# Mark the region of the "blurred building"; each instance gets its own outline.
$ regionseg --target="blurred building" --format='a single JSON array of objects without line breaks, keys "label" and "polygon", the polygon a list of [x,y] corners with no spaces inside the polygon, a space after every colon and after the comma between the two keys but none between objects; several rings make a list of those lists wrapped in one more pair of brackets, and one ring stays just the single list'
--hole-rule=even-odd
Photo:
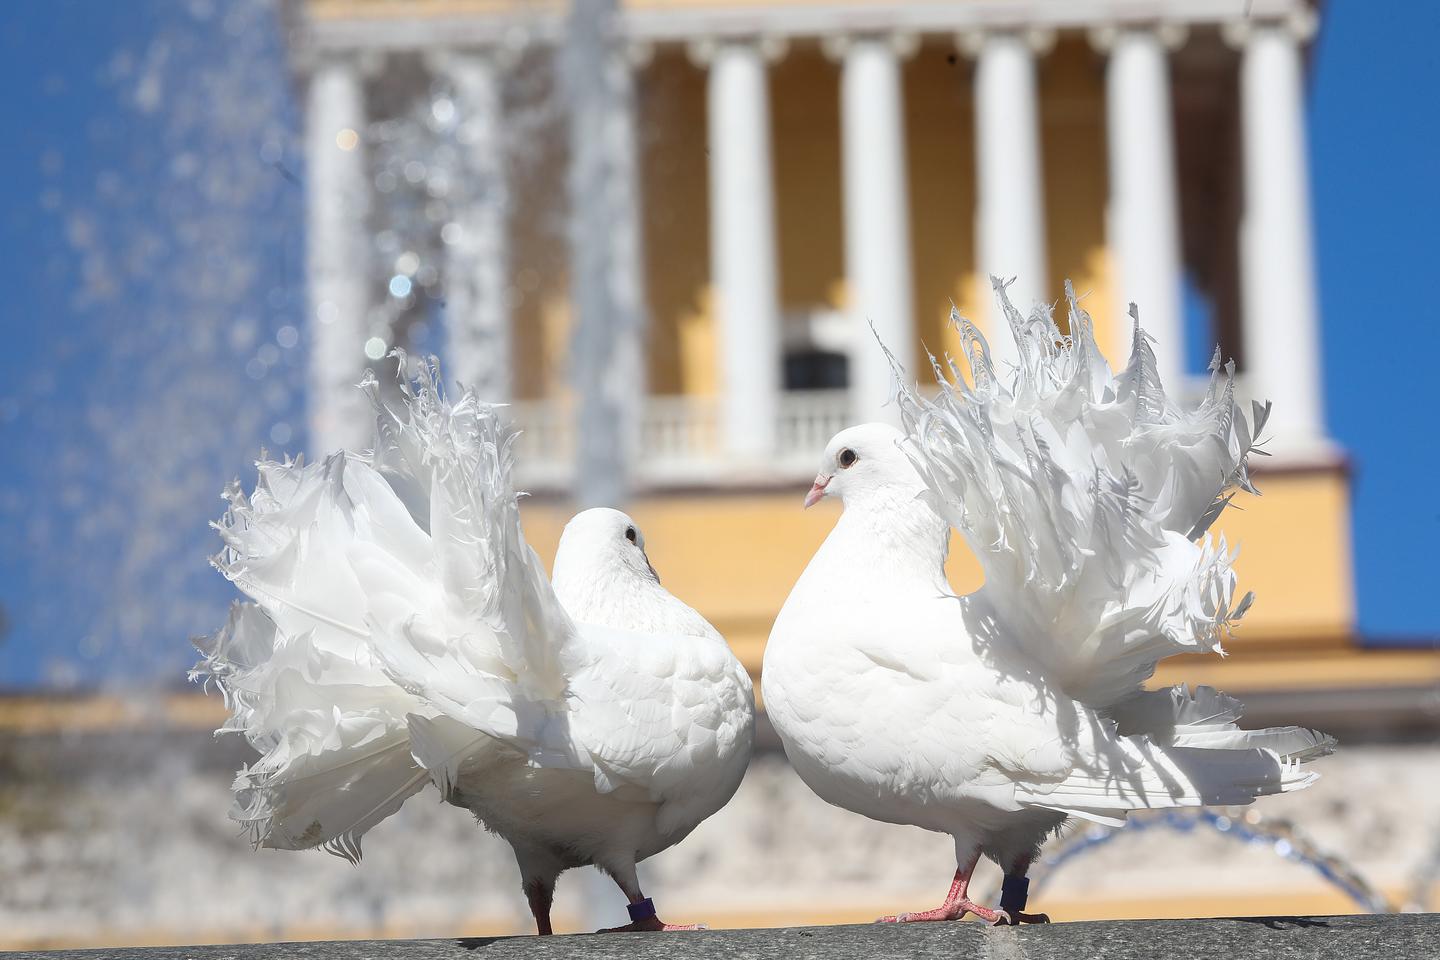
[{"label": "blurred building", "polygon": [[[614,377],[634,503],[668,586],[703,610],[755,668],[774,613],[833,519],[821,509],[803,515],[796,504],[829,436],[850,423],[888,417],[889,371],[866,323],[916,372],[957,343],[947,321],[951,303],[994,332],[987,274],[1013,276],[1016,302],[1057,301],[1072,279],[1114,364],[1128,356],[1131,301],[1154,338],[1164,382],[1183,393],[1196,388],[1214,343],[1238,362],[1242,392],[1274,401],[1269,458],[1256,465],[1264,498],[1226,516],[1222,532],[1245,545],[1240,571],[1260,599],[1230,662],[1180,665],[1190,678],[1254,690],[1345,690],[1346,702],[1413,707],[1438,677],[1431,657],[1362,651],[1355,645],[1346,461],[1325,430],[1304,119],[1305,63],[1320,13],[1308,0],[1233,2],[750,2],[631,0],[620,4],[605,82],[612,89],[604,122],[612,283],[631,290],[641,322],[615,325],[645,369]],[[445,332],[434,344],[453,377],[516,405],[523,485],[542,494],[526,518],[542,556],[555,540],[575,478],[578,356],[572,356],[565,128],[566,6],[478,0],[299,0],[291,5],[293,61],[305,87],[313,350],[311,443],[317,453],[363,438],[368,416],[351,384],[416,325]],[[959,548],[953,578],[964,588],[979,575]]]},{"label": "blurred building", "polygon": [[[1345,453],[1326,436],[1304,124],[1306,59],[1321,13],[1309,0],[951,0],[624,0],[601,74],[603,115],[590,118],[606,174],[602,229],[611,298],[626,314],[608,327],[602,390],[652,560],[670,589],[708,616],[757,675],[773,616],[834,520],[833,507],[799,508],[828,437],[850,423],[888,417],[889,374],[866,323],[917,373],[957,342],[947,323],[951,303],[993,331],[987,274],[1014,276],[1017,302],[1059,301],[1067,277],[1082,295],[1113,364],[1129,354],[1128,302],[1136,301],[1171,390],[1195,391],[1214,343],[1237,361],[1243,393],[1274,401],[1272,456],[1253,465],[1263,499],[1246,498],[1219,525],[1243,550],[1238,571],[1259,600],[1227,657],[1168,660],[1155,681],[1214,684],[1246,700],[1251,722],[1304,722],[1340,733],[1344,747],[1318,788],[1261,805],[1261,815],[1291,817],[1325,849],[1360,867],[1390,902],[1425,906],[1437,867],[1436,748],[1440,655],[1369,648],[1356,636]],[[354,383],[395,345],[441,354],[447,374],[515,407],[530,541],[548,558],[587,478],[576,471],[588,346],[575,352],[569,250],[578,223],[566,196],[572,58],[566,4],[499,0],[289,0],[284,5],[305,122],[312,451],[363,444],[369,418]],[[524,931],[527,917],[503,855],[457,812],[416,801],[366,839],[368,860],[356,871],[312,857],[251,853],[217,834],[230,752],[175,782],[189,832],[166,841],[196,876],[243,871],[198,927],[186,886],[158,873],[121,940]],[[944,841],[825,808],[784,766],[772,737],[734,804],[651,868],[673,916],[725,925],[863,920],[939,896],[953,866]],[[1157,830],[1057,879],[1044,905],[1058,918],[1341,912],[1356,905],[1317,872],[1294,865],[1290,834],[1248,845]],[[137,704],[13,702],[0,711],[0,728],[20,731],[9,764],[47,755],[53,730],[124,731]],[[18,901],[22,942],[78,942],[118,942],[67,924],[89,914],[62,893]],[[182,697],[143,706],[197,755],[219,708]],[[66,826],[16,870],[83,861],[66,843],[126,845],[125,832]],[[603,922],[567,880],[556,913],[562,930]],[[979,569],[957,541],[950,566],[957,589],[977,587]],[[94,790],[97,805],[117,789],[108,779]]]}]

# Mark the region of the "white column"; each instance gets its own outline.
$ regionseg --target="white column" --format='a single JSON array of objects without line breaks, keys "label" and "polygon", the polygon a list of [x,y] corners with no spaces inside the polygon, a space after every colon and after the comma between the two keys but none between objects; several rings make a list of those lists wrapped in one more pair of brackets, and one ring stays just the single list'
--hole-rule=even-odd
[{"label": "white column", "polygon": [[895,383],[888,360],[875,341],[871,325],[887,348],[913,373],[916,352],[902,82],[896,39],[872,36],[849,39],[844,48],[841,87],[843,150],[845,257],[851,324],[850,377],[851,411],[855,420],[899,423],[898,406],[891,402]]},{"label": "white column", "polygon": [[503,66],[497,53],[472,51],[447,54],[435,64],[451,82],[458,123],[456,138],[462,157],[463,182],[456,185],[461,194],[453,232],[448,232],[445,253],[446,380],[452,384],[457,381],[474,389],[483,400],[507,403],[513,396],[510,304],[507,293],[510,265],[508,243],[509,189],[505,174],[503,91]]},{"label": "white column", "polygon": [[1034,40],[1017,32],[1000,32],[986,34],[972,43],[977,59],[974,83],[977,162],[977,249],[982,295],[986,305],[986,332],[996,361],[1013,360],[1016,355],[1014,343],[990,297],[989,277],[1015,278],[1008,291],[1012,301],[1023,315],[1044,298],[1047,286],[1042,169]]},{"label": "white column", "polygon": [[758,43],[725,41],[711,50],[708,83],[708,127],[712,277],[718,301],[722,398],[721,431],[725,451],[743,460],[757,461],[771,454],[775,444],[782,367],[769,107],[765,56]]},{"label": "white column", "polygon": [[1276,451],[1315,449],[1325,438],[1319,352],[1320,333],[1316,302],[1300,44],[1294,25],[1262,24],[1244,31],[1240,79],[1243,147],[1244,203],[1241,242],[1242,321],[1246,379],[1252,396],[1275,403],[1270,425]]},{"label": "white column", "polygon": [[313,455],[324,456],[341,448],[358,449],[370,445],[372,418],[368,402],[356,387],[368,362],[364,352],[370,303],[366,216],[369,195],[364,152],[365,112],[363,82],[358,63],[337,57],[324,57],[311,74],[308,96],[306,140],[307,168],[307,259],[310,330],[312,334],[309,379],[309,445]]},{"label": "white column", "polygon": [[[1184,373],[1184,346],[1178,206],[1167,49],[1156,29],[1124,29],[1096,44],[1110,47],[1106,78],[1110,199],[1108,222],[1111,249],[1117,260],[1119,297],[1121,305],[1137,304],[1142,327],[1154,338],[1153,348],[1161,381],[1173,394],[1180,390]],[[1112,324],[1113,340],[1107,352],[1117,365],[1127,362],[1132,344],[1132,330],[1128,320]]]}]

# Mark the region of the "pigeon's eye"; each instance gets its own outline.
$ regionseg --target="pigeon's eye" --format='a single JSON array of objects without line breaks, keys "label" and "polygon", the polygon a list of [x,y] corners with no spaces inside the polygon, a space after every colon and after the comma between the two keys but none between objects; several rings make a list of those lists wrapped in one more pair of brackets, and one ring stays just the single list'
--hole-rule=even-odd
[{"label": "pigeon's eye", "polygon": [[848,468],[854,465],[859,458],[855,451],[849,448],[845,448],[838,454],[838,462],[841,468]]},{"label": "pigeon's eye", "polygon": [[632,526],[628,526],[625,531],[625,537],[633,544],[638,543],[638,536],[636,528]]}]

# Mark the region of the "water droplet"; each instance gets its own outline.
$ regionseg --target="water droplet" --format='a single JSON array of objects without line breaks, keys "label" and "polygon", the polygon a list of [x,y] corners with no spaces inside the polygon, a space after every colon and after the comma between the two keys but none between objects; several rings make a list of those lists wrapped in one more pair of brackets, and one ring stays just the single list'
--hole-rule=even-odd
[{"label": "water droplet", "polygon": [[279,328],[276,333],[276,341],[282,348],[289,349],[293,348],[298,344],[299,338],[299,334],[297,328],[291,325],[286,325]]},{"label": "water droplet", "polygon": [[48,177],[55,176],[62,172],[64,163],[62,153],[55,149],[51,148],[43,151],[40,158],[40,167],[42,174]]},{"label": "water droplet", "polygon": [[372,337],[366,341],[364,348],[365,355],[372,360],[380,360],[385,356],[387,349],[387,344],[381,337]]},{"label": "water droplet", "polygon": [[357,132],[350,128],[344,128],[339,131],[336,136],[336,144],[341,150],[348,151],[355,149],[359,142],[359,136]]},{"label": "water droplet", "polygon": [[282,446],[290,442],[292,435],[292,429],[288,423],[282,421],[274,424],[269,431],[269,435],[272,442]]},{"label": "water droplet", "polygon": [[232,349],[237,352],[246,351],[257,338],[257,324],[252,318],[243,316],[238,318],[229,326],[228,337]]},{"label": "water droplet", "polygon": [[419,257],[417,253],[407,250],[395,259],[395,269],[396,273],[409,276],[414,274],[419,266]]},{"label": "water droplet", "polygon": [[398,274],[391,277],[389,284],[389,291],[392,296],[398,298],[403,298],[409,296],[413,287],[410,278],[402,274]]},{"label": "water droplet", "polygon": [[262,389],[265,408],[276,414],[287,412],[290,401],[290,393],[278,378],[270,378]]},{"label": "water droplet", "polygon": [[195,154],[187,151],[175,155],[171,161],[171,173],[178,179],[187,179],[195,175],[201,169],[201,162]]}]

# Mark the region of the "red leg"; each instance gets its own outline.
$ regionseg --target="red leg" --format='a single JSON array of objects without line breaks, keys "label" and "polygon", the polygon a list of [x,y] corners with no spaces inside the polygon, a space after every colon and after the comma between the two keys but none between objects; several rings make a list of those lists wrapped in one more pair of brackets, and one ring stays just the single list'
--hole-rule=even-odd
[{"label": "red leg", "polygon": [[553,935],[553,930],[551,924],[550,913],[553,900],[553,884],[539,879],[526,881],[523,888],[537,927],[537,934],[543,936]]},{"label": "red leg", "polygon": [[958,867],[945,901],[940,907],[922,912],[904,913],[880,918],[877,922],[886,923],[902,923],[959,920],[967,913],[972,913],[989,923],[999,923],[1010,919],[1003,910],[994,910],[968,899],[968,885],[979,857],[978,849],[969,859]]}]

